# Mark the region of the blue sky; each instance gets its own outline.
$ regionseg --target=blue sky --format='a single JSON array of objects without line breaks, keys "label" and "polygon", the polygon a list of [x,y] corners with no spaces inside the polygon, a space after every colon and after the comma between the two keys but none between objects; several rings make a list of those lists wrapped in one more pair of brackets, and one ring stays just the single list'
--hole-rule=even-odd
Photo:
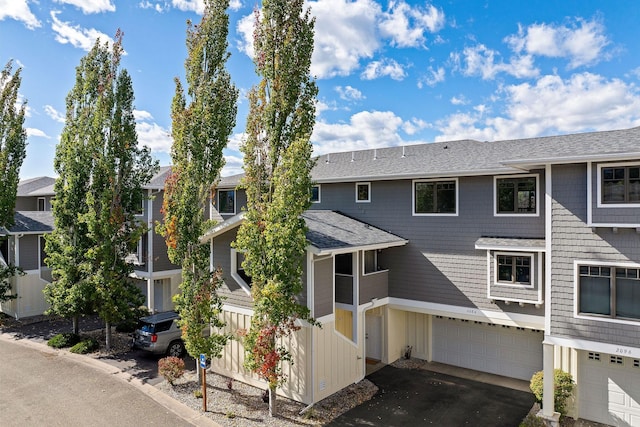
[{"label": "blue sky", "polygon": [[[440,1],[314,0],[307,3],[316,19],[315,48],[311,70],[319,86],[316,124],[312,138],[315,154],[368,148],[470,138],[487,141],[640,126],[640,8],[636,1],[540,1],[528,0]],[[118,28],[124,30],[124,66],[133,77],[139,143],[148,145],[162,165],[170,164],[170,106],[174,91],[173,79],[184,75],[186,21],[199,22],[203,7],[202,0],[0,0],[0,64],[12,59],[23,68],[21,96],[28,101],[28,150],[20,177],[54,176],[53,158],[65,116],[65,97],[74,84],[76,66],[98,37],[111,40]],[[228,147],[223,176],[241,172],[242,159],[238,149],[246,122],[247,106],[246,93],[257,80],[251,58],[253,14],[258,0],[231,0],[229,43],[231,58],[227,66],[240,92],[237,125]]]}]

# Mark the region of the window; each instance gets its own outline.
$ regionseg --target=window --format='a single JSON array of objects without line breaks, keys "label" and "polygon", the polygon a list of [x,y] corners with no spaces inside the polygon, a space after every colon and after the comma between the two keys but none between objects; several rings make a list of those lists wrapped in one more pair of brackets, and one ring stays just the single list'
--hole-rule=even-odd
[{"label": "window", "polygon": [[365,250],[364,253],[364,274],[369,274],[377,272],[377,250]]},{"label": "window", "polygon": [[146,201],[143,196],[139,201],[138,204],[138,206],[134,214],[134,215],[138,216],[142,216],[144,212],[144,208],[145,202]]},{"label": "window", "polygon": [[237,273],[249,287],[251,287],[252,279],[251,281],[251,276],[250,276],[246,273],[244,269],[243,264],[245,258],[243,253],[238,251],[236,251],[236,271]]},{"label": "window", "polygon": [[503,254],[497,253],[495,259],[496,283],[501,284],[530,286],[533,284],[532,275],[532,255],[525,255]]},{"label": "window", "polygon": [[356,183],[356,202],[359,203],[363,203],[370,202],[370,192],[371,188],[370,183]]},{"label": "window", "polygon": [[621,204],[640,203],[640,165],[621,165],[610,167],[601,167],[601,200],[602,204]]},{"label": "window", "polygon": [[37,210],[40,211],[45,211],[46,209],[46,198],[42,197],[38,197],[37,202]]},{"label": "window", "polygon": [[640,268],[628,268],[622,267],[581,265],[579,269],[578,288],[578,312],[582,314],[616,318],[640,320]]},{"label": "window", "polygon": [[449,180],[445,181],[414,181],[414,214],[451,214],[455,215],[457,211],[457,180]]},{"label": "window", "polygon": [[245,258],[243,253],[235,249],[231,248],[230,252],[231,276],[250,296],[251,292],[251,284],[252,282],[251,277],[246,272],[242,264],[243,264]]},{"label": "window", "polygon": [[339,254],[335,256],[335,273],[343,275],[352,275],[353,273],[352,253],[348,253],[344,254]]},{"label": "window", "polygon": [[538,179],[537,176],[522,176],[516,177],[495,178],[496,184],[496,214],[537,214],[537,183]]},{"label": "window", "polygon": [[321,199],[321,194],[320,185],[315,185],[311,187],[311,196],[310,194],[311,203],[320,203]]},{"label": "window", "polygon": [[218,212],[221,214],[235,214],[235,190],[218,190]]}]

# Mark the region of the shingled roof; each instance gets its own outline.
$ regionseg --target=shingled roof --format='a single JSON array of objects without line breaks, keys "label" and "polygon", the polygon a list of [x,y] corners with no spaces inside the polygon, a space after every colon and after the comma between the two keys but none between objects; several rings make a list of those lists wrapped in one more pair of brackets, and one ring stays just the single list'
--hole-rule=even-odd
[{"label": "shingled roof", "polygon": [[[590,160],[622,160],[627,158],[640,157],[640,126],[630,129],[583,133],[533,138],[484,142],[473,140],[465,140],[419,144],[325,154],[316,158],[316,164],[312,172],[312,179],[318,183],[329,182],[345,182],[361,180],[379,180],[503,174],[522,172],[522,169],[541,167],[548,163],[572,163]],[[234,186],[239,181],[241,174],[221,179],[220,187]]]},{"label": "shingled roof", "polygon": [[42,177],[38,177],[20,181],[17,188],[17,196],[21,197],[32,196],[41,195],[39,196],[48,195],[54,195],[53,186],[55,182],[55,178],[44,176],[40,176]]},{"label": "shingled roof", "polygon": [[54,226],[53,211],[16,211],[14,217],[14,225],[8,230],[12,234],[29,233],[27,234],[46,233],[53,231]]}]

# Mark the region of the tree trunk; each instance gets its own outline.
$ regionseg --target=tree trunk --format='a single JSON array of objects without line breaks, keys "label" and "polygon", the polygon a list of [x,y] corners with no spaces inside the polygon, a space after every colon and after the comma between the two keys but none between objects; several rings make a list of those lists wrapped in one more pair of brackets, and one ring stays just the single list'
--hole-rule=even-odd
[{"label": "tree trunk", "polygon": [[76,315],[72,317],[72,332],[77,335],[79,334],[79,316]]},{"label": "tree trunk", "polygon": [[106,349],[108,352],[111,348],[111,324],[108,320],[105,323],[105,343]]},{"label": "tree trunk", "polygon": [[269,388],[269,414],[272,418],[276,416],[276,387],[270,385]]}]

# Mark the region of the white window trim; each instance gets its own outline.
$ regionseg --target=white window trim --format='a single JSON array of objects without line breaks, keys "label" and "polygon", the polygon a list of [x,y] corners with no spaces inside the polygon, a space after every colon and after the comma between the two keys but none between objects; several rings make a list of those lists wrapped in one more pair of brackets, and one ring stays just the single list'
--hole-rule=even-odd
[{"label": "white window trim", "polygon": [[[371,183],[369,182],[356,182],[355,185],[355,202],[358,203],[370,203],[371,201]],[[358,189],[359,186],[365,186],[365,184],[368,188],[368,193],[367,191],[368,198],[365,200],[359,200],[358,197],[359,194]]]},{"label": "white window trim", "polygon": [[[363,250],[361,251],[362,255],[362,276],[369,276],[377,274],[389,270],[378,270],[378,250],[374,249],[372,250]],[[365,271],[365,253],[369,251],[373,251],[375,256],[375,262],[374,260],[375,269],[373,272],[367,273]]]},{"label": "white window trim", "polygon": [[218,210],[219,215],[235,215],[237,211],[236,207],[237,197],[237,193],[235,189],[218,189],[217,194],[217,203],[218,201],[217,207],[220,207],[220,192],[233,192],[233,212],[222,212]]},{"label": "white window trim", "polygon": [[145,212],[145,201],[148,200],[147,198],[143,196],[141,200],[141,203],[140,210],[135,212],[133,216],[140,217],[144,216]]},{"label": "white window trim", "polygon": [[[412,216],[439,216],[450,217],[459,215],[459,180],[456,176],[456,178],[448,178],[426,179],[417,179],[412,181]],[[454,213],[417,213],[416,210],[415,192],[415,187],[416,183],[427,182],[444,182],[447,181],[451,181],[455,182],[455,198],[456,208]]]},{"label": "white window trim", "polygon": [[637,263],[627,262],[593,261],[594,260],[574,260],[574,318],[610,323],[624,324],[637,326],[640,325],[640,320],[630,320],[606,317],[595,315],[588,315],[580,314],[578,305],[579,295],[579,266],[597,266],[608,267],[631,268],[640,268],[640,264]]},{"label": "white window trim", "polygon": [[248,295],[251,295],[251,288],[237,272],[238,265],[237,264],[237,250],[231,247],[230,252],[230,264],[231,276],[241,287]]},{"label": "white window trim", "polygon": [[[536,281],[535,272],[535,258],[533,253],[513,252],[494,252],[493,257],[493,270],[494,274],[493,281],[493,285],[507,287],[525,289],[534,289]],[[518,257],[526,257],[530,258],[530,284],[514,283],[501,282],[498,278],[498,257],[499,255]]]},{"label": "white window trim", "polygon": [[311,186],[313,187],[311,188],[316,187],[318,188],[318,200],[316,201],[311,201],[311,203],[315,204],[317,203],[321,203],[321,186],[320,184],[316,184]]},{"label": "white window trim", "polygon": [[635,161],[633,162],[605,163],[599,163],[597,166],[597,177],[596,181],[597,189],[597,208],[636,208],[640,207],[640,203],[602,203],[602,168],[633,166],[640,166],[640,162]]},{"label": "white window trim", "polygon": [[[540,183],[539,174],[518,174],[514,175],[506,175],[494,176],[493,183],[493,211],[495,217],[539,217],[540,213]],[[535,213],[498,213],[497,199],[498,195],[498,191],[497,184],[499,179],[524,178],[528,177],[535,177],[536,193],[535,197],[536,209]]]},{"label": "white window trim", "polygon": [[[47,211],[47,205],[46,198],[44,197],[38,197],[37,200],[37,205],[38,211]],[[43,203],[43,208],[44,209],[40,210],[40,204],[41,200]]]}]

